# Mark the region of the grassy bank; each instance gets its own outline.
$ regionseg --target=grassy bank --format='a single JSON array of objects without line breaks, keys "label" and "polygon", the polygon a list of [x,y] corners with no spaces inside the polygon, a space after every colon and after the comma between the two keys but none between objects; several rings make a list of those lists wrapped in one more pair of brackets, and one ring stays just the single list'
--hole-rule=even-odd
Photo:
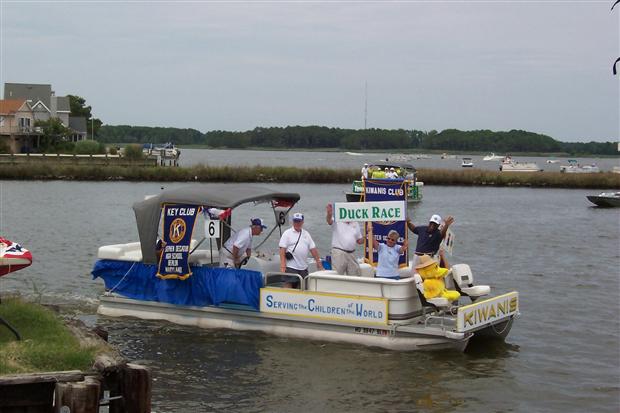
[{"label": "grassy bank", "polygon": [[[349,183],[359,178],[359,171],[346,169],[245,166],[241,167],[231,166],[212,167],[202,165],[183,168],[159,167],[88,166],[43,164],[31,164],[27,165],[0,165],[0,179],[29,180],[67,180],[100,181],[121,180],[136,181],[186,182],[190,181],[205,182],[266,182],[289,183]],[[529,173],[502,173],[495,171],[475,170],[418,169],[419,179],[429,185],[498,186],[513,186],[602,189],[620,188],[620,174],[609,173],[583,174],[566,174],[551,172]]]},{"label": "grassy bank", "polygon": [[4,298],[0,307],[0,316],[9,322],[12,326],[18,330],[22,337],[21,341],[15,340],[15,336],[4,326],[0,326],[0,375],[48,371],[77,370],[89,370],[93,363],[98,347],[81,347],[79,341],[52,311],[38,304],[28,303],[16,298]]}]

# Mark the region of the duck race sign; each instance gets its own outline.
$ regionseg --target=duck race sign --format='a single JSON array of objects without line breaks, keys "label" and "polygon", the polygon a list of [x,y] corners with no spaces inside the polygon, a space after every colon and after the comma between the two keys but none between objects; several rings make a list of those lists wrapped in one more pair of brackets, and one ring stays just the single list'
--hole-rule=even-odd
[{"label": "duck race sign", "polygon": [[388,324],[388,300],[383,298],[367,297],[330,293],[325,293],[310,291],[285,290],[278,288],[260,288],[260,311],[262,312],[297,317],[319,319],[355,323],[384,325]]},{"label": "duck race sign", "polygon": [[334,220],[337,222],[374,222],[397,221],[406,221],[406,202],[404,201],[386,201],[364,202],[340,202],[334,204]]}]

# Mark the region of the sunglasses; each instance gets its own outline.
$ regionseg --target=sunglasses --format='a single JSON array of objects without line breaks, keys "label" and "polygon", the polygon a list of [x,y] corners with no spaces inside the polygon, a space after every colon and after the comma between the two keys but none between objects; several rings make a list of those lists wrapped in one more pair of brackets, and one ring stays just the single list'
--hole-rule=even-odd
[{"label": "sunglasses", "polygon": [[396,242],[399,241],[397,239],[389,238],[386,240]]}]

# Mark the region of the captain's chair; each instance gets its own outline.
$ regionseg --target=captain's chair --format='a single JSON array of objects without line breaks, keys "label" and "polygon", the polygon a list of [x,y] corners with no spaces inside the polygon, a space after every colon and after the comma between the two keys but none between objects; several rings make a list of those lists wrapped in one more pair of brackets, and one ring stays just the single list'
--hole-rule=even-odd
[{"label": "captain's chair", "polygon": [[469,296],[472,301],[474,301],[482,296],[488,295],[490,292],[490,286],[486,285],[474,285],[474,281],[473,274],[469,265],[467,264],[456,264],[451,267],[452,277],[455,284],[455,288],[463,295]]}]

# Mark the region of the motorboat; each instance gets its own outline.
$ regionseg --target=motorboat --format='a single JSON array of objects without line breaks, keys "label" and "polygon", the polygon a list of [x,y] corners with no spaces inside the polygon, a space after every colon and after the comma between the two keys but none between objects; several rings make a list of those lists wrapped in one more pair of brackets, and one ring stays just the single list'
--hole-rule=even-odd
[{"label": "motorboat", "polygon": [[490,154],[483,157],[483,161],[499,161],[503,159],[504,157],[497,155],[493,154],[495,153],[490,153]]},{"label": "motorboat", "polygon": [[596,173],[600,172],[600,168],[594,164],[586,165],[581,165],[577,160],[573,159],[568,159],[568,165],[560,165],[560,172],[565,173]]},{"label": "motorboat", "polygon": [[[404,179],[407,185],[408,196],[407,201],[411,203],[420,202],[423,197],[422,190],[424,183],[418,180],[416,168],[412,164],[397,162],[377,162],[368,164],[368,179],[388,179],[385,172],[386,167],[389,171],[392,167],[398,175],[400,179]],[[345,193],[348,202],[358,202],[363,199],[364,187],[364,176],[362,179],[353,181],[351,190]]]},{"label": "motorboat", "polygon": [[147,156],[157,156],[166,159],[178,159],[180,155],[180,150],[172,142],[168,142],[161,145],[156,145],[152,143],[147,143],[143,144],[143,153]]},{"label": "motorboat", "polygon": [[27,267],[32,264],[32,255],[30,251],[24,248],[19,244],[11,241],[5,238],[0,237],[0,277],[7,274]]},{"label": "motorboat", "polygon": [[620,207],[620,190],[615,192],[603,192],[596,196],[587,196],[587,199],[591,202],[600,207]]},{"label": "motorboat", "polygon": [[[98,313],[105,316],[163,320],[183,325],[251,331],[310,340],[351,343],[402,351],[449,349],[463,351],[472,337],[505,338],[519,314],[519,292],[512,292],[489,298],[489,286],[475,285],[471,269],[465,264],[455,264],[445,278],[446,287],[461,290],[461,298],[451,302],[442,297],[425,299],[418,287],[411,262],[399,269],[400,279],[374,278],[375,266],[361,262],[362,277],[337,274],[334,270],[318,270],[315,264],[309,266],[310,273],[305,279],[299,278],[298,288],[283,288],[283,276],[292,275],[279,272],[279,256],[259,251],[270,236],[281,231],[290,211],[301,197],[295,193],[283,193],[266,188],[236,186],[230,189],[207,185],[193,185],[164,191],[133,205],[140,241],[135,243],[101,246],[92,273],[94,277],[103,279],[106,291],[100,298]],[[262,206],[275,217],[275,225],[241,268],[220,268],[218,248],[230,235],[236,208],[243,205],[257,209]],[[191,237],[196,222],[186,221],[191,214],[203,215],[214,210],[223,212],[219,220],[205,219],[205,237],[212,236],[206,244]],[[189,267],[187,278],[169,278],[167,271],[182,273],[185,258]],[[158,229],[162,227],[162,235],[168,242],[158,253]],[[339,208],[364,208],[364,203],[344,203]],[[175,236],[184,240],[179,245],[172,241]],[[406,211],[404,199],[399,210]]]},{"label": "motorboat", "polygon": [[474,164],[473,163],[472,158],[464,157],[462,160],[462,165],[460,165],[464,168],[473,168]]},{"label": "motorboat", "polygon": [[560,160],[550,159],[546,160],[546,163],[549,164],[555,164],[560,162]]},{"label": "motorboat", "polygon": [[440,159],[444,160],[448,160],[457,159],[457,156],[453,154],[442,153],[444,154],[440,155]]},{"label": "motorboat", "polygon": [[505,156],[500,165],[499,170],[502,172],[539,172],[543,170],[535,163],[533,162],[517,162],[513,160],[510,156]]}]

